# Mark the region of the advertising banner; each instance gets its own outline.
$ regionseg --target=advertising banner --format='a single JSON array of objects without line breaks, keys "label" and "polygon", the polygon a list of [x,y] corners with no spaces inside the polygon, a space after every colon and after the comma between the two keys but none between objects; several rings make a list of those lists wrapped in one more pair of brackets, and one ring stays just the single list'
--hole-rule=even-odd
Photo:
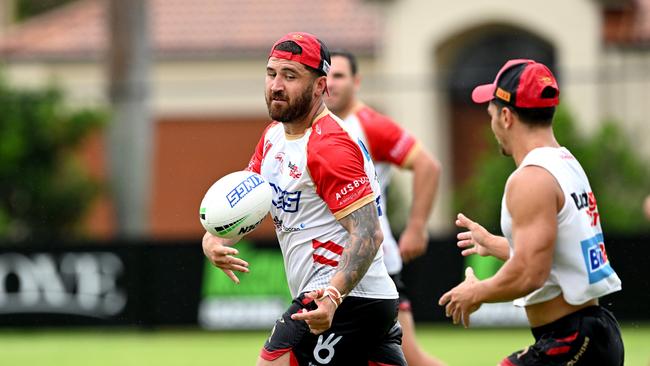
[{"label": "advertising banner", "polygon": [[249,264],[250,273],[244,274],[237,273],[240,284],[233,283],[221,270],[214,267],[206,260],[204,266],[202,292],[198,313],[198,321],[201,326],[208,329],[270,329],[277,317],[285,311],[291,300],[286,280],[282,256],[280,250],[269,245],[254,246],[252,242],[244,241],[239,242],[236,246],[239,251],[238,257],[246,260]]},{"label": "advertising banner", "polygon": [[[198,325],[207,329],[270,329],[277,317],[285,311],[291,300],[286,281],[282,255],[276,243],[243,241],[237,244],[240,256],[249,263],[250,274],[237,274],[241,284],[235,284],[219,269],[212,266],[205,258],[199,241],[137,242],[88,243],[84,245],[59,245],[19,247],[0,247],[0,326],[133,325],[147,327],[170,325]],[[449,322],[442,307],[437,305],[439,297],[462,281],[465,265],[472,265],[480,278],[488,278],[500,267],[498,262],[467,261],[461,256],[453,238],[431,240],[425,255],[405,265],[402,274],[412,306],[414,318],[419,322]],[[606,237],[609,260],[623,282],[623,290],[600,299],[600,304],[613,311],[620,321],[647,320],[650,315],[650,280],[647,275],[647,255],[642,255],[650,241],[650,237]],[[507,303],[485,304],[473,315],[472,322],[475,326],[510,326],[527,324],[523,310]]]}]

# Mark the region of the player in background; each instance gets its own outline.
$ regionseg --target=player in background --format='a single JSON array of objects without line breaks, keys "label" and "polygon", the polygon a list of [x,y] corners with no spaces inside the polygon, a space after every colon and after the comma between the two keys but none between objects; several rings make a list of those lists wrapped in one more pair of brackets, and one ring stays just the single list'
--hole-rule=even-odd
[{"label": "player in background", "polygon": [[403,332],[402,348],[408,364],[414,366],[438,366],[443,364],[424,352],[417,344],[411,307],[400,274],[403,261],[407,262],[425,253],[428,242],[427,222],[435,199],[440,177],[440,164],[418,143],[416,139],[388,117],[381,114],[361,102],[357,97],[361,79],[356,58],[352,53],[344,50],[331,51],[332,64],[328,79],[329,95],[324,98],[328,108],[345,122],[347,126],[361,136],[373,159],[382,190],[383,201],[380,202],[383,212],[386,212],[386,193],[391,178],[392,166],[413,171],[413,198],[407,227],[400,237],[399,245],[393,236],[387,215],[379,217],[384,238],[383,247],[384,259],[388,272],[394,280],[400,295],[399,319]]},{"label": "player in background", "polygon": [[559,145],[553,133],[552,119],[560,98],[556,78],[546,66],[532,60],[519,59],[508,61],[500,70],[493,83],[476,87],[471,98],[477,103],[489,103],[487,110],[491,120],[491,127],[504,155],[512,157],[517,167],[507,181],[501,208],[501,228],[505,237],[492,235],[480,225],[459,213],[456,225],[469,230],[458,234],[458,246],[464,249],[462,254],[492,255],[506,262],[492,278],[479,281],[468,267],[465,281],[443,295],[438,302],[455,324],[461,322],[467,327],[472,313],[483,303],[510,301],[525,308],[535,341],[533,345],[504,359],[500,365],[584,365],[623,366],[624,351],[619,327],[613,315],[598,304],[599,297],[621,290],[621,283],[607,256],[595,197],[582,167],[568,149]]},{"label": "player in background", "polygon": [[[284,260],[288,283],[294,300],[288,309],[276,322],[258,360],[258,365],[340,365],[345,366],[406,365],[401,348],[401,329],[397,320],[398,293],[386,270],[380,249],[383,238],[378,218],[380,191],[371,158],[359,138],[345,128],[325,106],[322,95],[327,91],[327,74],[331,62],[328,50],[320,40],[308,33],[288,33],[273,45],[267,62],[265,95],[271,122],[264,131],[247,168],[262,175],[271,185],[275,192],[271,212]],[[203,240],[204,253],[214,265],[220,268],[235,282],[239,281],[233,271],[248,272],[248,263],[236,257],[237,251],[230,247],[236,241],[221,239],[206,233]]]}]

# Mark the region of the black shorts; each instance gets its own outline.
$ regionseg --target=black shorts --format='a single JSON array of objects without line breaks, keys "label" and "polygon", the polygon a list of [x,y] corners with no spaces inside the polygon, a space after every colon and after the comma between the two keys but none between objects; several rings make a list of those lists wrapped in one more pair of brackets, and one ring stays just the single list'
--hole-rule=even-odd
[{"label": "black shorts", "polygon": [[611,312],[599,306],[592,306],[580,310],[564,317],[552,323],[531,329],[537,343],[524,350],[516,352],[502,361],[500,365],[508,366],[517,365],[533,366],[542,365],[550,366],[557,365],[575,365],[622,366],[624,358],[624,349],[619,326]]},{"label": "black shorts", "polygon": [[341,365],[347,366],[390,365],[402,366],[406,364],[401,347],[401,328],[396,320],[397,314],[397,299],[372,299],[356,297],[346,297],[335,313],[331,328],[317,336],[311,333],[305,322],[291,319],[291,315],[303,309],[312,310],[316,308],[315,303],[302,294],[294,300],[287,311],[277,320],[273,329],[261,352],[261,357],[266,360],[274,360],[290,351],[290,364],[304,366],[326,365],[330,366]]},{"label": "black shorts", "polygon": [[395,284],[399,295],[399,311],[411,311],[411,303],[407,291],[406,286],[403,281],[400,272],[390,275],[391,278]]}]

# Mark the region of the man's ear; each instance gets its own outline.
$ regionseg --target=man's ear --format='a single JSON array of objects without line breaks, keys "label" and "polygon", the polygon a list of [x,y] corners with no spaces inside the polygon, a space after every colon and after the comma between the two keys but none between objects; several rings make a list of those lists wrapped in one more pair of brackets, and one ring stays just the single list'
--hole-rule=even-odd
[{"label": "man's ear", "polygon": [[327,87],[327,77],[325,76],[319,76],[316,80],[316,86],[314,89],[314,96],[320,96],[324,94]]},{"label": "man's ear", "polygon": [[358,92],[360,88],[361,80],[361,76],[358,74],[353,77],[354,82],[354,86],[355,92]]},{"label": "man's ear", "polygon": [[503,124],[504,124],[504,128],[509,129],[512,125],[514,122],[514,115],[511,109],[506,107],[502,107],[501,112]]}]

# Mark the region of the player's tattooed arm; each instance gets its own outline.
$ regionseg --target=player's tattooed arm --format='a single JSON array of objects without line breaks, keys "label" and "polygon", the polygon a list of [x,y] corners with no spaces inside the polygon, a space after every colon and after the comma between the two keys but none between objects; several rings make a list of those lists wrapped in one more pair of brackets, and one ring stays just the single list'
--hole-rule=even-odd
[{"label": "player's tattooed arm", "polygon": [[338,267],[331,281],[331,285],[337,288],[344,295],[349,293],[358,284],[365,274],[373,261],[376,254],[383,240],[383,236],[379,222],[377,212],[377,207],[374,202],[370,202],[341,219],[339,221],[344,228],[350,233],[350,240],[343,251]]}]

